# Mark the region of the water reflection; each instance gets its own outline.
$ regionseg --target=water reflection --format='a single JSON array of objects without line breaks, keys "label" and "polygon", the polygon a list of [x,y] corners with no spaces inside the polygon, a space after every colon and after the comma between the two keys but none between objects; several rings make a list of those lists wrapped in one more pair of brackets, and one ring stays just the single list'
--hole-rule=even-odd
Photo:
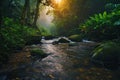
[{"label": "water reflection", "polygon": [[50,44],[46,44],[46,42],[51,42],[51,40],[44,40],[45,43],[41,45],[37,46],[39,45],[35,46],[41,49],[48,54],[50,55],[46,57],[40,61],[39,60],[35,61],[33,66],[27,66],[24,68],[17,69],[13,71],[8,74],[8,79],[6,80],[68,80],[66,79],[71,80],[119,80],[119,72],[112,71],[105,69],[101,67],[97,67],[93,65],[90,61],[90,54],[89,54],[91,50],[94,45],[93,43],[78,43],[78,45],[73,46],[69,46],[69,44],[67,43],[54,45]]}]

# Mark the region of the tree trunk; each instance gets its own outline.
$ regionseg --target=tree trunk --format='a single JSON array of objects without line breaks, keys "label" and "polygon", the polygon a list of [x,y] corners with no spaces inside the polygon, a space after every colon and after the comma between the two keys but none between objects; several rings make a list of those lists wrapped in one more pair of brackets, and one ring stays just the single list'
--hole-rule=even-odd
[{"label": "tree trunk", "polygon": [[40,7],[41,0],[37,0],[36,10],[35,11],[35,15],[33,23],[33,26],[36,27],[36,23],[39,15],[39,5]]},{"label": "tree trunk", "polygon": [[21,19],[21,23],[25,25],[28,24],[30,24],[30,0],[25,0],[25,4],[24,5],[22,14]]},{"label": "tree trunk", "polygon": [[27,6],[27,15],[26,13],[27,17],[27,24],[31,24],[30,21],[30,0],[26,0],[28,1]]}]

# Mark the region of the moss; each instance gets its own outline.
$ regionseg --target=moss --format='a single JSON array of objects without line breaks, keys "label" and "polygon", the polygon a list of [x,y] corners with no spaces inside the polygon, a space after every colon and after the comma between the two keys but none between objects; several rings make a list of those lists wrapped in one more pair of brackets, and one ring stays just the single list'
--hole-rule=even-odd
[{"label": "moss", "polygon": [[47,54],[46,54],[41,50],[37,48],[35,49],[33,49],[29,52],[31,52],[31,56],[33,56],[43,58],[47,56]]},{"label": "moss", "polygon": [[82,41],[82,36],[80,35],[74,34],[76,35],[73,35],[69,36],[69,39],[73,41],[80,42],[78,41]]}]

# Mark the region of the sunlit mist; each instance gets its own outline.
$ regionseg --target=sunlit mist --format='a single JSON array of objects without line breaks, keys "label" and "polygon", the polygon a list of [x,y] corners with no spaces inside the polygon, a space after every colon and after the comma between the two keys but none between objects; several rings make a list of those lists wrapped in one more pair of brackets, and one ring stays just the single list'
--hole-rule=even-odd
[{"label": "sunlit mist", "polygon": [[41,7],[38,20],[37,21],[37,25],[38,27],[42,33],[41,32],[42,35],[51,34],[55,35],[56,33],[56,28],[53,22],[52,22],[54,18],[53,13],[52,12],[53,8],[49,6],[41,6]]},{"label": "sunlit mist", "polygon": [[56,0],[54,1],[58,4],[61,3],[62,0]]},{"label": "sunlit mist", "polygon": [[[49,27],[51,25],[53,18],[53,16],[50,12],[50,10],[53,8],[46,6],[42,7],[42,10],[40,11],[40,15],[38,19],[37,24],[40,26]],[[50,14],[49,15],[49,13],[50,13]]]}]

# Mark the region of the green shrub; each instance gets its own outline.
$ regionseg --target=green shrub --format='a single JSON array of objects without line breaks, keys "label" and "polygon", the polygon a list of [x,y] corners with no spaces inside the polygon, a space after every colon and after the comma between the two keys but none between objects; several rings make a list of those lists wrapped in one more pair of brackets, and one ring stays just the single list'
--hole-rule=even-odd
[{"label": "green shrub", "polygon": [[27,26],[22,25],[17,21],[12,20],[14,19],[8,18],[3,18],[3,19],[0,29],[0,51],[1,49],[0,54],[1,57],[4,58],[2,59],[0,61],[1,62],[5,61],[3,60],[4,59],[8,59],[7,58],[7,56],[9,56],[11,52],[12,54],[14,50],[21,50],[24,46],[26,42],[30,39],[31,35],[34,35],[36,33],[36,29],[35,31],[34,29]]},{"label": "green shrub", "polygon": [[1,39],[0,42],[2,44],[2,48],[5,47],[3,48],[7,48],[11,50],[16,49],[18,47],[23,47],[28,40],[29,40],[31,36],[35,34],[35,30],[32,28],[22,25],[17,22],[16,23],[13,19],[9,18],[4,18],[2,26],[0,30],[0,36],[1,34],[0,39]]},{"label": "green shrub", "polygon": [[97,14],[96,14],[88,19],[84,24],[80,25],[80,29],[82,33],[83,31],[87,38],[88,37],[90,39],[102,41],[100,40],[110,40],[115,39],[120,37],[120,26],[119,28],[120,24],[120,12],[119,10],[115,10],[115,11],[109,13],[105,12]]}]

